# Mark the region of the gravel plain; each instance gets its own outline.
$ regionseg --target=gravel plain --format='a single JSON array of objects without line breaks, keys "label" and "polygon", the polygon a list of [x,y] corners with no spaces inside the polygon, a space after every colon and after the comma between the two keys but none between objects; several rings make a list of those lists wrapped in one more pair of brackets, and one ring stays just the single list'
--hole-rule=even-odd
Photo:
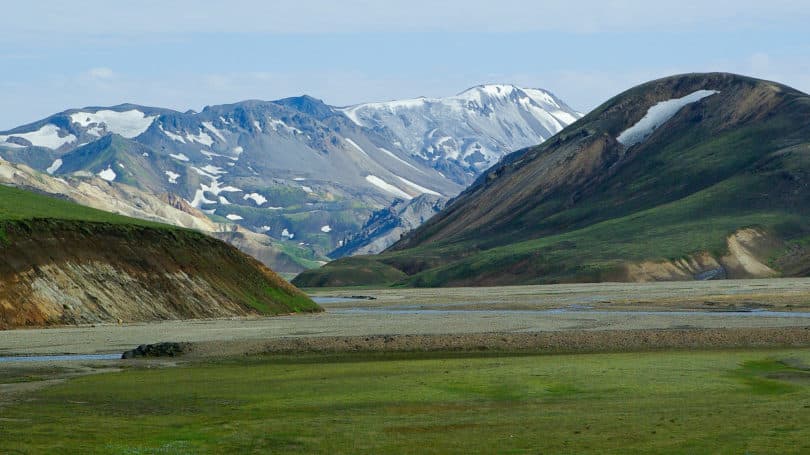
[{"label": "gravel plain", "polygon": [[[222,353],[235,353],[243,343],[246,351],[253,351],[258,346],[291,346],[290,340],[310,339],[293,345],[304,346],[346,344],[345,339],[350,339],[355,350],[358,340],[378,340],[395,336],[401,349],[418,349],[426,343],[441,346],[451,338],[453,349],[460,349],[459,335],[470,335],[470,348],[480,347],[483,339],[497,340],[496,334],[524,334],[566,332],[571,336],[593,337],[589,332],[676,331],[727,329],[742,330],[773,329],[769,339],[777,333],[790,333],[791,345],[802,344],[804,331],[793,330],[810,326],[810,279],[770,279],[636,284],[618,283],[480,288],[355,290],[320,290],[311,294],[324,302],[325,313],[258,318],[169,321],[26,329],[0,331],[0,356],[109,353],[125,351],[139,345],[166,341],[193,342],[215,353],[217,344],[230,346]],[[535,338],[512,336],[508,345]],[[714,338],[701,335],[708,347]],[[367,299],[344,299],[351,296],[363,296]]]}]

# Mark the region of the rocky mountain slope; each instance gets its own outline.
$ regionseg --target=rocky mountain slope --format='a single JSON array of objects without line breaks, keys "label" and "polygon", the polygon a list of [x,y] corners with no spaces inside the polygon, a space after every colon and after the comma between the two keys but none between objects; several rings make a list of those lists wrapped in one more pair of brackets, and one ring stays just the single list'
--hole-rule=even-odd
[{"label": "rocky mountain slope", "polygon": [[396,199],[410,200],[424,194],[440,197],[453,197],[483,169],[516,148],[540,142],[575,119],[579,115],[547,92],[507,86],[482,86],[450,98],[399,103],[404,105],[421,104],[413,109],[394,108],[385,103],[336,108],[308,96],[271,101],[249,101],[205,108],[202,112],[181,112],[135,105],[73,109],[0,134],[0,157],[59,177],[96,178],[129,185],[156,196],[174,193],[218,223],[230,222],[295,247],[308,249],[305,260],[322,258],[347,237],[358,232],[373,212],[388,206]]},{"label": "rocky mountain slope", "polygon": [[0,185],[0,328],[61,324],[233,316],[283,313],[318,310],[317,306],[305,295],[257,261],[225,243],[194,231],[115,215],[28,191]]},{"label": "rocky mountain slope", "polygon": [[418,227],[437,213],[444,207],[449,199],[425,194],[408,201],[398,199],[390,206],[374,212],[359,232],[339,242],[340,247],[328,254],[331,258],[337,258],[362,254],[375,254],[381,252],[396,242],[406,233]]},{"label": "rocky mountain slope", "polygon": [[340,259],[318,271],[305,272],[294,281],[300,285],[399,283],[420,286],[474,285],[619,280],[692,279],[803,275],[810,272],[807,242],[810,237],[810,96],[776,83],[727,74],[690,74],[653,81],[618,95],[544,143],[512,154],[484,174],[440,213],[379,256]]},{"label": "rocky mountain slope", "polygon": [[25,165],[10,163],[0,158],[0,184],[31,190],[43,194],[60,197],[85,206],[130,217],[197,230],[231,243],[242,251],[255,257],[278,273],[291,277],[304,270],[318,265],[313,257],[307,259],[308,251],[295,245],[286,245],[265,235],[252,232],[231,222],[215,222],[200,211],[192,207],[181,197],[168,193],[156,195],[123,183],[106,181],[98,176],[75,177],[71,176],[55,177],[36,171]]},{"label": "rocky mountain slope", "polygon": [[410,151],[423,161],[458,183],[467,186],[482,171],[497,163],[503,155],[527,146],[543,142],[582,116],[551,93],[540,89],[527,89],[514,86],[493,84],[473,87],[455,96],[443,98],[422,98],[363,104],[341,109],[356,125],[370,128],[388,138],[391,143]]}]

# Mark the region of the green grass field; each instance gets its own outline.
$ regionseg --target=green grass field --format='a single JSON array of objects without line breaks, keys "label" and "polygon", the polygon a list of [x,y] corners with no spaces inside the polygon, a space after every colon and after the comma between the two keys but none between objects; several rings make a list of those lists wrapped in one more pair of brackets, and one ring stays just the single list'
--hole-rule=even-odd
[{"label": "green grass field", "polygon": [[587,453],[807,453],[810,449],[810,349],[554,355],[420,354],[376,355],[360,354],[265,357],[191,364],[170,368],[131,367],[122,372],[82,377],[35,393],[0,411],[0,453],[125,453]]},{"label": "green grass field", "polygon": [[83,221],[135,225],[170,229],[174,229],[172,226],[123,216],[79,205],[65,200],[47,196],[16,188],[0,185],[0,224],[4,221],[17,221],[48,218],[52,219],[74,221]]}]

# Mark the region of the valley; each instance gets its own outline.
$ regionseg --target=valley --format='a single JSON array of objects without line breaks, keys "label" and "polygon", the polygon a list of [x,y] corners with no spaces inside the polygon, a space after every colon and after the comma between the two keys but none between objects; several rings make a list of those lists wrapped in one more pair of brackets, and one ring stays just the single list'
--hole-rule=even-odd
[{"label": "valley", "polygon": [[810,47],[810,3],[791,0],[760,2],[527,1],[222,1],[124,2],[4,2],[0,43],[0,454],[719,454],[810,454]]}]

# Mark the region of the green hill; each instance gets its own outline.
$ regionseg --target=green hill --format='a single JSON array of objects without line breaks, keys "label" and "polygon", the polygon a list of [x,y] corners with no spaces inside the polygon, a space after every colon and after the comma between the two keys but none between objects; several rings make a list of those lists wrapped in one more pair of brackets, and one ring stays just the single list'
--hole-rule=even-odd
[{"label": "green hill", "polygon": [[126,321],[287,313],[299,311],[317,311],[318,307],[305,295],[257,261],[225,243],[194,231],[125,217],[77,205],[67,201],[15,188],[0,186],[0,328],[31,325]]},{"label": "green hill", "polygon": [[[304,272],[293,282],[301,286],[391,284],[425,286],[513,284],[592,281],[631,281],[801,275],[810,271],[807,247],[810,235],[810,96],[786,86],[736,75],[714,73],[682,75],[649,82],[613,98],[542,145],[513,153],[487,172],[438,215],[379,256],[342,259],[316,271]],[[684,101],[703,93],[702,98],[688,102]],[[661,116],[669,104],[670,115]]]}]

